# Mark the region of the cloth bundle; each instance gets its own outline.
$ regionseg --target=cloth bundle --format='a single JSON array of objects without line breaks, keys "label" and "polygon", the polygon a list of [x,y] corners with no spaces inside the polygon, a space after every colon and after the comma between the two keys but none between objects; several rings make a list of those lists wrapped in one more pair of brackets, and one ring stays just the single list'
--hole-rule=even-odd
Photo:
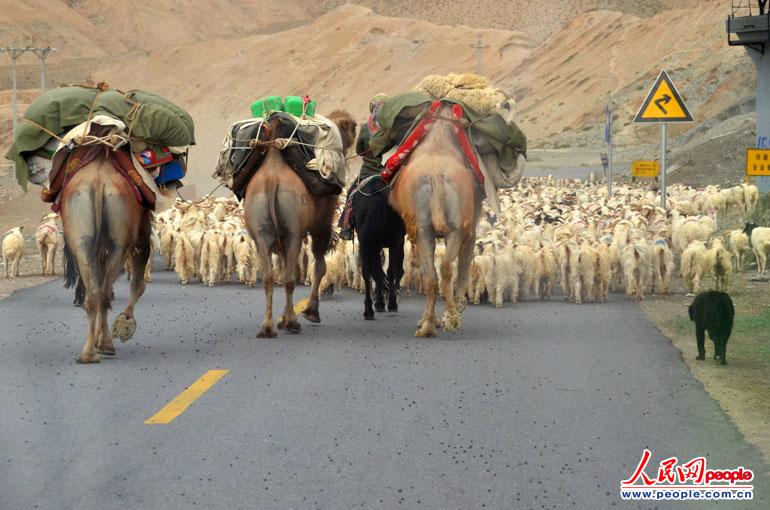
[{"label": "cloth bundle", "polygon": [[285,112],[273,112],[269,118],[256,118],[237,121],[230,126],[222,146],[217,166],[213,176],[222,182],[240,197],[247,182],[242,173],[257,169],[244,168],[245,164],[255,148],[255,140],[267,141],[267,127],[270,121],[278,119],[278,131],[273,141],[277,147],[288,155],[290,151],[293,156],[284,158],[301,177],[306,177],[307,172],[321,181],[321,188],[314,187],[309,190],[316,194],[326,194],[332,190],[341,190],[346,178],[346,161],[343,153],[342,140],[339,130],[335,124],[327,118],[317,114],[311,118],[301,118]]},{"label": "cloth bundle", "polygon": [[134,140],[162,145],[181,147],[195,144],[193,119],[185,111],[173,103],[152,93],[136,90],[125,92],[110,89],[105,85],[94,87],[75,85],[49,90],[37,98],[28,108],[19,124],[13,144],[5,157],[15,163],[17,180],[26,191],[29,175],[28,160],[53,139],[60,137],[75,127],[98,115],[103,115],[123,123],[126,136]]}]

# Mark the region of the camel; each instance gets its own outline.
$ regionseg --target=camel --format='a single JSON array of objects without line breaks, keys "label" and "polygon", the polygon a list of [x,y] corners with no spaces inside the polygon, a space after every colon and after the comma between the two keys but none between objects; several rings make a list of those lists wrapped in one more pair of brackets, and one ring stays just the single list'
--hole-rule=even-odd
[{"label": "camel", "polygon": [[[403,218],[408,236],[419,257],[424,289],[427,293],[426,306],[415,335],[419,337],[435,337],[437,324],[436,311],[439,283],[434,265],[434,255],[437,237],[445,237],[446,251],[440,266],[442,294],[445,298],[445,309],[442,319],[443,328],[447,331],[457,331],[461,325],[461,313],[464,308],[475,241],[476,227],[479,221],[483,194],[472,173],[466,168],[465,157],[456,140],[454,123],[446,120],[452,118],[450,107],[445,105],[439,110],[436,121],[393,181],[389,199],[390,204]],[[458,262],[456,282],[452,281],[452,263]]]},{"label": "camel", "polygon": [[[283,278],[286,300],[284,311],[276,327],[297,334],[301,329],[294,309],[293,293],[299,273],[298,260],[302,243],[309,232],[312,239],[311,250],[315,260],[311,293],[306,309],[301,313],[308,321],[320,323],[319,304],[319,287],[326,270],[324,256],[333,245],[332,221],[338,204],[339,194],[317,195],[311,194],[302,180],[288,164],[286,159],[293,156],[279,150],[271,143],[280,133],[278,122],[274,119],[270,124],[270,136],[266,151],[259,155],[257,150],[246,160],[246,165],[255,164],[256,158],[264,158],[258,170],[249,180],[244,196],[244,210],[247,227],[256,243],[257,252],[263,269],[263,282],[266,298],[264,319],[256,338],[274,338],[278,335],[273,328],[274,324],[272,310],[275,279],[271,254],[275,252],[283,262]],[[356,123],[347,112],[338,110],[329,115],[340,131],[343,149],[345,153],[355,140]]]},{"label": "camel", "polygon": [[112,164],[101,154],[78,171],[64,187],[61,197],[61,215],[68,258],[72,258],[67,265],[67,279],[74,283],[78,272],[83,285],[85,298],[84,307],[88,316],[87,337],[81,353],[77,358],[78,363],[98,363],[101,355],[114,355],[113,335],[126,342],[135,332],[134,307],[145,289],[146,283],[142,277],[132,278],[129,305],[114,321],[112,330],[108,329],[107,318],[113,294],[112,289],[126,258],[130,258],[133,274],[142,275],[150,253],[151,211],[137,201],[131,184],[113,168]]}]

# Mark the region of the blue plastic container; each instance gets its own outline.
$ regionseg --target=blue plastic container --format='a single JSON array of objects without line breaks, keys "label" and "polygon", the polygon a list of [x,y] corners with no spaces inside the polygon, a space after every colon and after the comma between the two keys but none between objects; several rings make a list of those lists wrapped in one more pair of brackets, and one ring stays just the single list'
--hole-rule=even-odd
[{"label": "blue plastic container", "polygon": [[175,159],[175,160],[165,164],[160,167],[158,176],[155,179],[156,184],[160,186],[176,180],[182,179],[185,174],[185,170],[180,161]]}]

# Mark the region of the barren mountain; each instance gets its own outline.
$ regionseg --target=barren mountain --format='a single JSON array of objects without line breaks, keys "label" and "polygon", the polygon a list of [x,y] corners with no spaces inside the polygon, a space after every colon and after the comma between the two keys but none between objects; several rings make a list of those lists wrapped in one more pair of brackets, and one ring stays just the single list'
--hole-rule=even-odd
[{"label": "barren mountain", "polygon": [[[248,105],[263,94],[309,94],[318,101],[321,114],[343,106],[364,121],[369,98],[376,92],[396,93],[408,90],[426,74],[475,71],[477,34],[483,35],[482,71],[513,94],[519,103],[519,120],[533,147],[600,146],[604,107],[609,99],[614,105],[617,140],[624,145],[656,142],[656,128],[635,126],[630,121],[661,68],[668,69],[694,114],[696,123],[673,128],[674,136],[714,118],[729,119],[726,113],[753,94],[754,71],[744,50],[726,46],[723,24],[728,8],[722,0],[574,0],[486,2],[467,0],[448,2],[420,2],[364,0],[339,7],[340,1],[278,0],[137,0],[128,7],[124,2],[29,0],[23,3],[0,0],[0,43],[55,45],[62,51],[50,59],[49,78],[55,83],[102,79],[119,88],[143,88],[165,95],[190,111],[197,123],[199,145],[192,157],[193,175],[203,183],[211,172],[228,123],[249,115]],[[37,87],[37,60],[29,55],[19,68],[22,87]],[[8,94],[0,94],[0,145],[7,146]],[[0,66],[0,75],[8,87],[8,68]],[[35,94],[27,91],[22,100],[30,100]]]}]

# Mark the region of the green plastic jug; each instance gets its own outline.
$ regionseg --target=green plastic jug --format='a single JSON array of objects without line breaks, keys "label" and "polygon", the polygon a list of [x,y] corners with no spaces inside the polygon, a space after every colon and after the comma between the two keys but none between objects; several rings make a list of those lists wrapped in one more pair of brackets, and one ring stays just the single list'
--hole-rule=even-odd
[{"label": "green plastic jug", "polygon": [[305,114],[309,117],[315,117],[316,105],[315,101],[311,100],[306,106],[305,110]]},{"label": "green plastic jug", "polygon": [[295,116],[301,116],[303,103],[302,98],[298,96],[286,96],[285,101],[285,111]]},{"label": "green plastic jug", "polygon": [[282,111],[284,110],[283,106],[283,102],[281,96],[268,96],[264,98],[265,105],[265,109],[268,113],[278,111]]},{"label": "green plastic jug", "polygon": [[260,118],[263,116],[264,108],[264,103],[262,99],[259,99],[252,103],[250,108],[253,118]]}]

